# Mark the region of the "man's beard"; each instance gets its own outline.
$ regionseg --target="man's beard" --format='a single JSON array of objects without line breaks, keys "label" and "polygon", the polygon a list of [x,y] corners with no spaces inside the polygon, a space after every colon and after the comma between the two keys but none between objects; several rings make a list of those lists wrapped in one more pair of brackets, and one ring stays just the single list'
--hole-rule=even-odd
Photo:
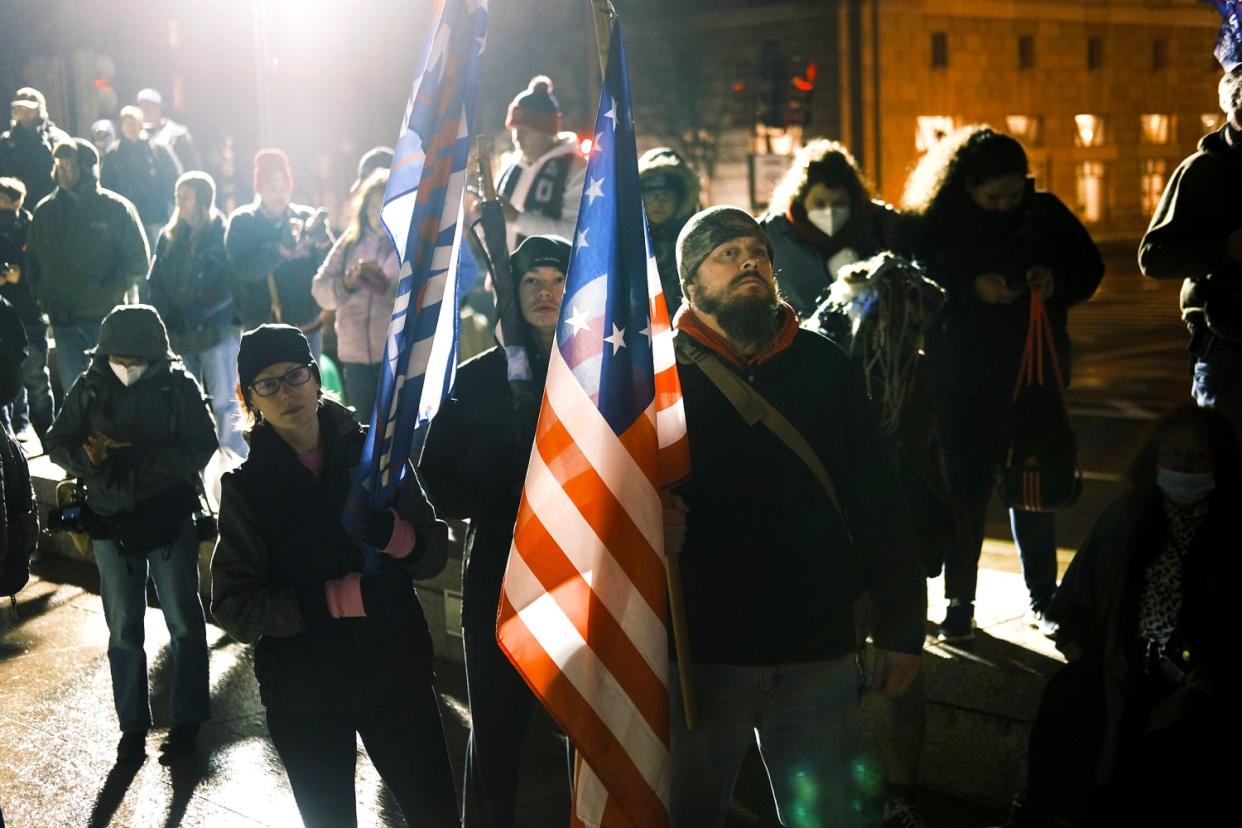
[{"label": "man's beard", "polygon": [[710,293],[700,288],[696,293],[694,305],[696,309],[713,316],[730,340],[746,352],[755,352],[772,342],[780,329],[782,320],[777,289],[770,285],[767,296],[745,295],[728,297],[728,287],[717,293]]}]

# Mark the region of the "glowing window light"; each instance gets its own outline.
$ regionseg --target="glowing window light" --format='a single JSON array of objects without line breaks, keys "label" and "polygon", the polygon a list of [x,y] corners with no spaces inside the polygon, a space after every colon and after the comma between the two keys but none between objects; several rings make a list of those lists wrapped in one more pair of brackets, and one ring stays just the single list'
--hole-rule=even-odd
[{"label": "glowing window light", "polygon": [[1093,114],[1078,114],[1074,116],[1076,128],[1076,145],[1082,147],[1092,147],[1104,145],[1104,119],[1100,116]]},{"label": "glowing window light", "polygon": [[1168,145],[1171,141],[1171,127],[1172,119],[1169,114],[1140,114],[1140,127],[1141,143],[1148,145]]}]

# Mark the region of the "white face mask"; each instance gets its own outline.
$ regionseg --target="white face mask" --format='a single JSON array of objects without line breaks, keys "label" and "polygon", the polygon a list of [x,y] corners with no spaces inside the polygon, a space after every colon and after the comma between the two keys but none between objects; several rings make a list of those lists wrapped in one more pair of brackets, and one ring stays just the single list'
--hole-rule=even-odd
[{"label": "white face mask", "polygon": [[145,363],[133,365],[121,365],[110,360],[109,363],[110,368],[122,384],[128,387],[138,381],[148,368],[149,364]]},{"label": "white face mask", "polygon": [[1212,492],[1215,487],[1214,474],[1210,472],[1204,473],[1192,473],[1180,472],[1160,467],[1157,474],[1157,486],[1173,501],[1180,504],[1189,504],[1197,502]]},{"label": "white face mask", "polygon": [[807,211],[809,221],[827,235],[832,236],[842,228],[849,220],[851,213],[849,205],[841,207],[827,207]]}]

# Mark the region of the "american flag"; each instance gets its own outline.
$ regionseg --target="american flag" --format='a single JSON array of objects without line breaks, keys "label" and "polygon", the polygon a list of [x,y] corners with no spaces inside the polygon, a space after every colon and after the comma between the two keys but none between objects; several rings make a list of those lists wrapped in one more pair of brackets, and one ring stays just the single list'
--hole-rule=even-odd
[{"label": "american flag", "polygon": [[625,59],[618,30],[614,22],[608,64],[557,331],[503,589],[498,620],[498,643],[577,748],[573,824],[621,826],[667,826],[669,789],[667,594],[664,575],[661,488],[682,479],[690,468],[684,414],[669,321],[642,209]]},{"label": "american flag", "polygon": [[1214,55],[1226,73],[1233,72],[1242,62],[1242,0],[1205,0],[1216,7],[1222,17],[1222,23],[1214,51]]},{"label": "american flag", "polygon": [[381,217],[402,261],[376,401],[361,458],[353,503],[376,508],[390,503],[403,476],[415,440],[451,388],[456,363],[463,196],[481,61],[488,23],[487,0],[440,0],[433,11],[431,32],[425,44],[398,135]]}]

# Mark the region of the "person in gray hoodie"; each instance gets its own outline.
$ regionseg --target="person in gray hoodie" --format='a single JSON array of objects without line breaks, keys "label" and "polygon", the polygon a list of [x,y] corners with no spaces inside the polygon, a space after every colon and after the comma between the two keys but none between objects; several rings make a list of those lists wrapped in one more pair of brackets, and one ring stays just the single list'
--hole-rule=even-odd
[{"label": "person in gray hoodie", "polygon": [[99,154],[91,143],[81,138],[55,147],[53,174],[58,188],[35,208],[28,237],[25,263],[26,275],[37,299],[49,316],[55,339],[61,386],[65,392],[88,366],[87,352],[99,342],[100,322],[133,286],[146,277],[150,253],[137,211],[128,200],[98,185]]},{"label": "person in gray hoodie", "polygon": [[203,607],[199,596],[198,537],[192,516],[198,507],[196,480],[217,447],[215,424],[200,386],[171,353],[164,325],[155,309],[146,305],[118,306],[104,319],[90,368],[74,383],[48,436],[49,458],[85,486],[84,515],[91,533],[109,639],[108,652],[116,711],[122,733],[116,758],[125,763],[145,758],[145,738],[151,726],[144,634],[147,574],[149,570],[172,641],[171,731],[161,747],[168,754],[192,750],[200,724],[208,719],[208,658]]}]

